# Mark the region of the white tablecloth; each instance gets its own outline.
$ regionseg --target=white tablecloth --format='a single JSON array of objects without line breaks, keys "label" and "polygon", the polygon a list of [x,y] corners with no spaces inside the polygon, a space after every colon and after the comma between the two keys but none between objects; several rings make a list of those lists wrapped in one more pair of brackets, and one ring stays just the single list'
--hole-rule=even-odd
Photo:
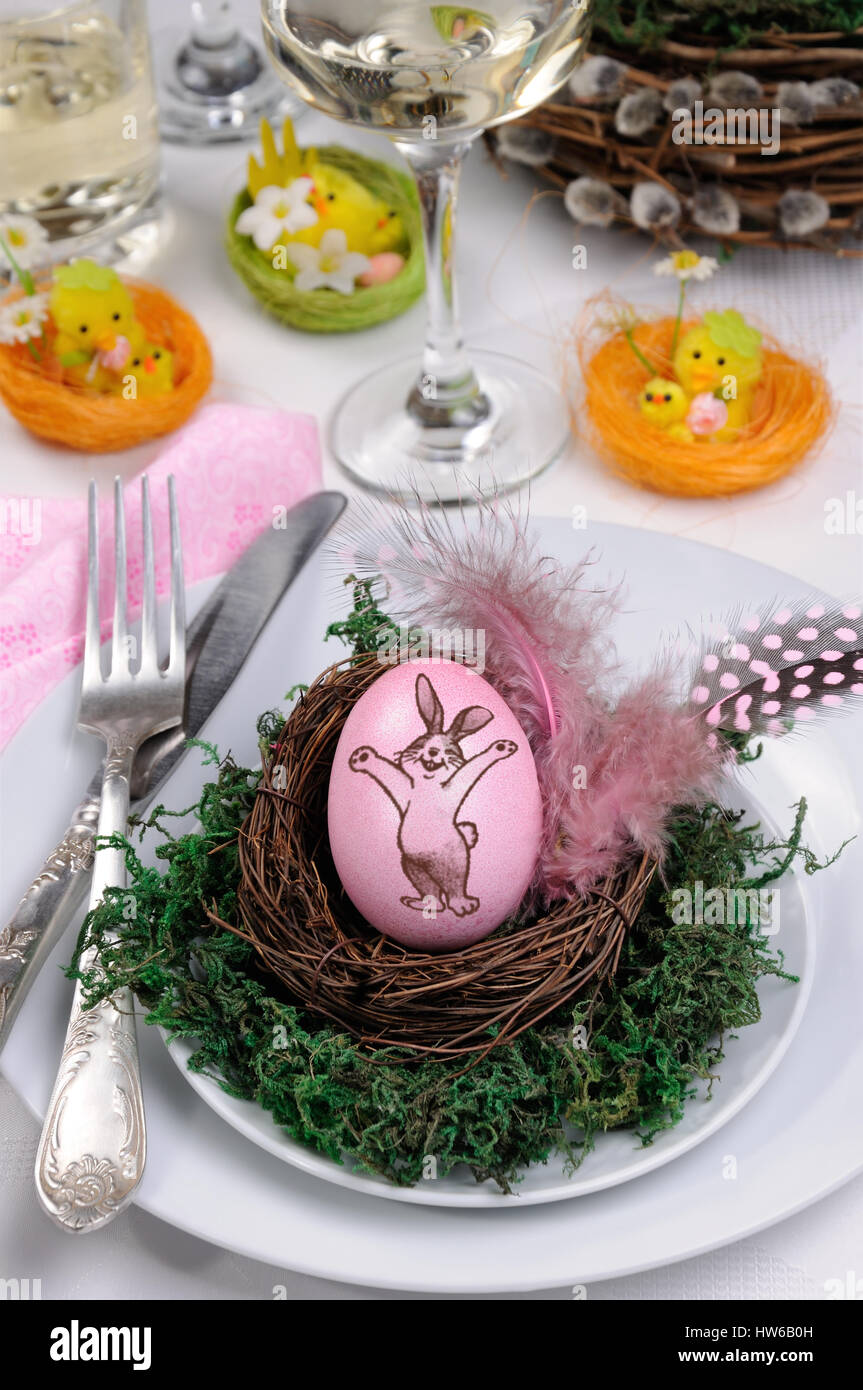
[{"label": "white tablecloth", "polygon": [[[229,1253],[173,1228],[146,1213],[131,1207],[104,1230],[77,1241],[54,1229],[37,1205],[32,1177],[39,1126],[5,1081],[0,1082],[0,1277],[40,1278],[42,1297],[55,1299],[270,1300],[279,1287],[293,1300],[342,1299],[380,1300],[426,1298],[430,1295],[367,1289],[308,1277]],[[862,1175],[836,1193],[793,1218],[744,1241],[678,1264],[588,1286],[587,1300],[671,1299],[742,1300],[824,1300],[828,1283],[839,1278],[847,1288],[849,1272],[863,1273],[863,1179]],[[485,1295],[481,1298],[571,1300],[571,1289],[560,1288],[523,1294]]]},{"label": "white tablecloth", "polygon": [[[614,521],[689,537],[773,564],[838,595],[863,589],[860,535],[832,533],[823,523],[832,499],[862,499],[861,410],[863,403],[863,279],[859,263],[800,253],[765,252],[739,255],[695,303],[723,302],[769,324],[787,342],[824,359],[840,408],[837,426],[819,461],[765,491],[724,500],[684,501],[644,494],[611,477],[580,442],[530,488],[534,512],[567,515],[584,506],[589,521]],[[221,246],[224,211],[242,182],[247,149],[237,146],[203,150],[165,149],[165,167],[173,236],[147,273],[173,291],[199,318],[214,344],[216,398],[309,410],[325,425],[341,392],[375,365],[417,350],[424,325],[421,305],[391,324],[355,336],[317,338],[291,334],[264,316],[228,268]],[[673,293],[667,281],[653,279],[648,242],[627,233],[577,232],[552,194],[526,209],[537,180],[520,170],[503,179],[478,147],[468,160],[462,200],[459,268],[464,323],[471,342],[513,352],[559,373],[578,311],[588,296],[609,285],[637,303],[668,304]],[[54,1231],[37,1207],[31,1177],[38,1127],[6,1082],[0,1079],[0,1277],[41,1278],[44,1298],[268,1299],[280,1284],[296,1299],[399,1298],[300,1276],[221,1251],[132,1209],[81,1245]],[[591,1286],[589,1298],[819,1299],[827,1281],[863,1275],[863,1176],[804,1213],[744,1242],[677,1265]],[[130,477],[155,456],[156,446],[93,460],[56,451],[27,437],[5,413],[0,418],[0,495],[79,494],[91,474],[104,484],[117,472]],[[387,146],[309,114],[303,118],[302,143],[342,140],[387,158]],[[354,490],[328,455],[324,480],[331,486]],[[573,269],[572,248],[579,241],[587,246],[587,268]],[[569,1298],[566,1289],[523,1295],[529,1298]]]}]

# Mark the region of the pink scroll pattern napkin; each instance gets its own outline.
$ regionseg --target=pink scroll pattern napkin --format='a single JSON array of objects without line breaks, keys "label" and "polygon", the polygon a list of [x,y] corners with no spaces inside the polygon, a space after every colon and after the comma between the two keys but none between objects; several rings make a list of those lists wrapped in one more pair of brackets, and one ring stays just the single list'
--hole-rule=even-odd
[{"label": "pink scroll pattern napkin", "polygon": [[[317,424],[312,416],[214,403],[199,410],[193,422],[175,436],[149,470],[158,592],[165,593],[169,583],[167,475],[175,474],[187,585],[225,571],[248,545],[278,514],[321,486],[321,463]],[[53,686],[82,658],[85,609],[87,528],[86,476],[82,469],[81,498],[2,498],[4,524],[0,532],[0,748],[4,745]],[[141,609],[140,477],[135,477],[125,485],[126,523],[129,560],[129,612],[132,619]],[[100,573],[103,638],[108,635],[113,602],[113,500],[106,489],[100,499]]]}]

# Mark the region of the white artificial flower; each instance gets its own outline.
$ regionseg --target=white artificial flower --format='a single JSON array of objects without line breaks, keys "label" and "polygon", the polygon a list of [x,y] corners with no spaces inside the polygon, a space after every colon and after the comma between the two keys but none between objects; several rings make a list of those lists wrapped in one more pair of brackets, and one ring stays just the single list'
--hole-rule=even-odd
[{"label": "white artificial flower", "polygon": [[260,190],[253,205],[242,212],[236,222],[235,229],[239,234],[252,236],[256,248],[268,252],[279,239],[315,225],[319,216],[307,200],[314,186],[313,180],[307,177],[299,177],[284,189],[270,184]]},{"label": "white artificial flower", "polygon": [[48,294],[35,294],[30,296],[20,297],[0,307],[0,342],[7,344],[22,343],[41,337],[43,324],[48,314]]},{"label": "white artificial flower", "polygon": [[691,279],[698,281],[709,279],[718,268],[718,262],[713,257],[701,256],[691,250],[683,250],[671,254],[654,266],[654,274],[661,276],[674,276],[683,283]]},{"label": "white artificial flower", "polygon": [[301,243],[289,243],[286,247],[287,254],[297,271],[294,282],[296,289],[303,292],[326,288],[348,295],[353,293],[356,279],[369,268],[369,258],[362,254],[348,251],[346,234],[343,230],[333,228],[325,232],[318,248]]},{"label": "white artificial flower", "polygon": [[[20,268],[26,270],[46,260],[45,250],[48,242],[47,232],[35,218],[14,214],[0,217],[0,235]],[[0,261],[7,259],[0,253]]]}]

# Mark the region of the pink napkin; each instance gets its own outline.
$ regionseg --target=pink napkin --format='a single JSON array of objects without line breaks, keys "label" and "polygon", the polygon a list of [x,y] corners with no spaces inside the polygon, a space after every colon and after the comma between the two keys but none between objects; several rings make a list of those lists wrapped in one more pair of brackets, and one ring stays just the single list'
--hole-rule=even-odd
[{"label": "pink napkin", "polygon": [[[321,464],[317,425],[312,416],[214,403],[199,410],[192,423],[174,437],[149,470],[158,591],[164,594],[170,585],[166,476],[175,475],[187,584],[225,571],[248,545],[284,509],[321,487]],[[86,484],[82,477],[82,499],[6,497],[0,543],[0,748],[4,745],[58,680],[82,658],[85,612],[87,525]],[[141,610],[140,477],[125,485],[130,617]],[[100,571],[103,638],[108,635],[113,602],[113,500],[105,489],[100,499]]]}]

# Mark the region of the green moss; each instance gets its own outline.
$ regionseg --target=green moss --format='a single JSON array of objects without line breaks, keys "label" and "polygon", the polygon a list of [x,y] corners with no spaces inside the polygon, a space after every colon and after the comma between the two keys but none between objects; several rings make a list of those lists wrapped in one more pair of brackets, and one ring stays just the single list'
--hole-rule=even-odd
[{"label": "green moss", "polygon": [[647,49],[666,39],[695,34],[720,47],[734,48],[747,45],[753,37],[772,29],[804,33],[835,30],[850,33],[863,24],[863,3],[859,0],[724,0],[720,6],[713,0],[676,0],[673,5],[663,0],[595,0],[595,38],[592,49],[602,52],[604,39],[617,46]]}]

